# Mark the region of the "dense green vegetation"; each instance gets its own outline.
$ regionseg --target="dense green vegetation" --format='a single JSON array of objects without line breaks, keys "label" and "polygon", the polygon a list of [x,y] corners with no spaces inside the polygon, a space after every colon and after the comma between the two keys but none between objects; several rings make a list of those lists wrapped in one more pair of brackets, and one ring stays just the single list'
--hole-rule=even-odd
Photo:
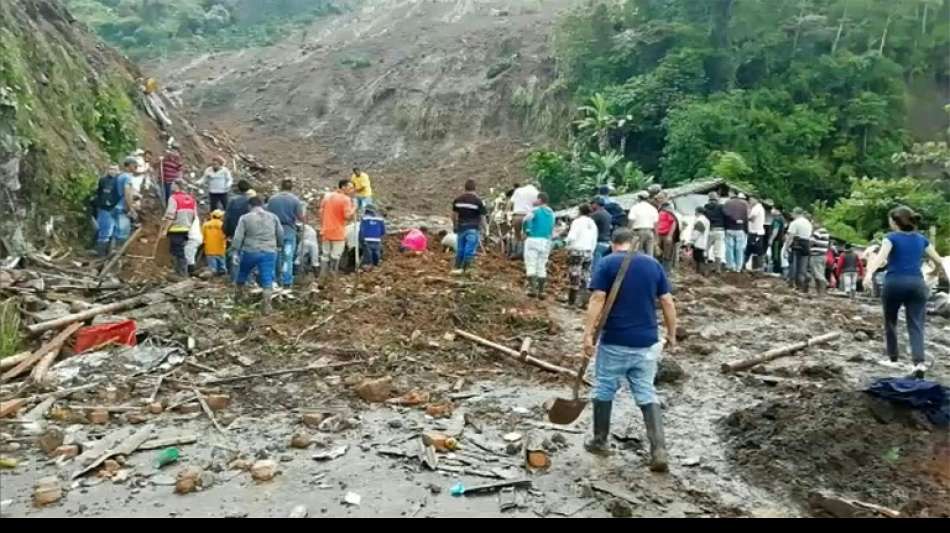
[{"label": "dense green vegetation", "polygon": [[[884,224],[879,210],[857,216],[859,198],[878,197],[889,206],[901,198],[924,210],[929,222],[941,221],[950,210],[946,195],[913,180],[888,181],[925,170],[945,183],[950,165],[943,131],[932,132],[934,142],[915,145],[907,129],[909,85],[915,83],[945,88],[950,80],[947,52],[950,41],[950,1],[942,0],[634,0],[612,2],[594,1],[564,16],[556,32],[556,52],[559,62],[559,86],[565,87],[577,109],[564,150],[540,153],[529,158],[529,170],[557,191],[560,202],[588,194],[592,183],[612,182],[618,189],[629,188],[643,178],[626,181],[626,171],[601,172],[593,162],[606,157],[616,169],[638,169],[667,186],[714,174],[743,181],[784,207],[823,207],[829,223],[854,240],[866,240]],[[937,97],[931,107],[938,114],[941,103]]]},{"label": "dense green vegetation", "polygon": [[66,4],[77,17],[91,26],[97,33],[111,44],[118,46],[135,58],[149,58],[182,51],[218,50],[271,44],[296,26],[302,26],[321,16],[341,12],[345,3],[339,0],[66,0]]}]

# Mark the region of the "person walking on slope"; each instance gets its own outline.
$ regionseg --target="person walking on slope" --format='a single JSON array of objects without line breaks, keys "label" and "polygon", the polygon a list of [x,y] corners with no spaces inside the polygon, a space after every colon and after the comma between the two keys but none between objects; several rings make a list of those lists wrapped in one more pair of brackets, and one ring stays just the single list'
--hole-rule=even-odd
[{"label": "person walking on slope", "polygon": [[657,234],[657,224],[659,220],[659,213],[657,209],[650,200],[649,193],[643,192],[638,193],[638,203],[633,206],[630,210],[628,216],[630,222],[629,227],[633,229],[634,238],[633,249],[650,256],[654,258],[655,252],[655,244],[658,239]]},{"label": "person walking on slope", "polygon": [[204,247],[204,252],[208,266],[212,273],[216,275],[223,275],[227,274],[226,250],[226,238],[223,229],[223,223],[224,211],[220,210],[216,210],[211,213],[209,220],[202,225],[202,231]]},{"label": "person walking on slope", "polygon": [[859,256],[853,250],[851,243],[846,243],[843,252],[839,256],[835,266],[836,276],[840,281],[840,287],[849,297],[853,299],[856,293],[858,279],[863,279],[864,275],[864,266]]},{"label": "person walking on slope", "polygon": [[320,276],[324,277],[328,274],[336,275],[339,271],[340,260],[345,249],[347,221],[353,218],[356,212],[356,207],[351,197],[354,191],[352,183],[348,178],[339,181],[337,190],[324,196],[319,209],[321,225],[320,229],[321,257],[321,267]]},{"label": "person walking on slope", "polygon": [[[238,223],[241,217],[250,211],[249,202],[251,197],[256,196],[256,192],[252,188],[251,183],[244,179],[240,179],[237,184],[238,194],[231,198],[225,211],[223,226],[224,233],[230,243],[233,239]],[[227,253],[228,267],[231,273],[232,281],[236,281],[239,262],[239,258],[236,251],[230,244]]]},{"label": "person walking on slope", "polygon": [[744,267],[745,250],[747,243],[747,233],[749,213],[749,206],[743,193],[738,193],[734,191],[731,197],[723,206],[723,213],[725,217],[726,257],[726,265],[728,270],[734,272],[741,272]]},{"label": "person walking on slope", "polygon": [[373,192],[370,177],[358,167],[353,167],[352,172],[351,180],[354,190],[354,196],[357,212],[362,215],[366,208],[373,204]]},{"label": "person walking on slope", "polygon": [[374,208],[370,205],[365,208],[365,213],[360,224],[360,232],[359,239],[363,250],[361,263],[368,268],[374,268],[380,265],[382,254],[382,241],[386,234],[386,228],[384,219],[378,214]]},{"label": "person walking on slope", "polygon": [[177,144],[174,140],[170,140],[166,150],[160,161],[159,167],[164,195],[164,200],[167,204],[169,198],[173,192],[172,185],[178,182],[183,177],[185,168],[184,163]]},{"label": "person walking on slope", "polygon": [[131,231],[131,224],[130,215],[135,213],[132,205],[133,197],[133,191],[130,181],[128,171],[135,162],[128,158],[124,163],[128,172],[121,172],[118,166],[111,165],[103,177],[99,180],[94,199],[96,210],[96,223],[97,227],[96,252],[98,256],[105,257],[109,252],[113,239],[119,247],[129,238]]},{"label": "person walking on slope", "polygon": [[207,187],[208,192],[209,210],[214,211],[219,209],[226,210],[233,181],[232,175],[229,169],[224,165],[225,161],[223,157],[219,155],[212,158],[212,165],[206,168],[199,182],[200,186]]},{"label": "person walking on slope", "polygon": [[766,214],[765,207],[758,199],[753,197],[749,201],[750,208],[748,222],[748,242],[744,252],[743,265],[752,260],[751,269],[754,271],[761,271],[762,267],[762,258],[765,254],[766,224]]},{"label": "person walking on slope", "polygon": [[668,274],[674,265],[678,248],[678,244],[680,239],[680,229],[678,219],[674,211],[673,205],[664,195],[660,199],[661,204],[657,226],[657,235],[659,239],[660,251],[660,262]]},{"label": "person walking on slope", "polygon": [[188,277],[189,273],[186,247],[191,229],[198,217],[196,200],[192,195],[181,190],[180,183],[176,181],[169,184],[171,193],[168,199],[164,217],[164,221],[160,234],[167,235],[170,255],[173,259],[174,274],[180,277]]},{"label": "person walking on slope", "polygon": [[511,196],[512,227],[514,235],[514,242],[511,244],[509,258],[519,258],[523,256],[524,248],[524,220],[533,210],[539,195],[539,190],[533,184],[529,183],[523,186],[517,186]]},{"label": "person walking on slope", "polygon": [[702,275],[706,276],[706,251],[708,247],[710,231],[710,222],[703,207],[697,207],[695,214],[695,219],[693,223],[692,232],[690,239],[690,243],[692,247],[692,253],[697,272]]},{"label": "person walking on slope", "polygon": [[718,193],[714,192],[710,192],[708,196],[708,201],[704,208],[704,213],[709,220],[710,226],[709,239],[707,249],[708,253],[707,258],[715,268],[717,272],[721,272],[726,263],[725,242],[725,230],[726,218],[723,210],[723,206],[720,202]]},{"label": "person walking on slope", "polygon": [[486,208],[483,202],[476,192],[476,183],[472,178],[465,182],[464,188],[465,192],[454,200],[452,208],[452,217],[454,230],[456,235],[455,258],[454,268],[451,273],[456,275],[463,274],[471,265],[476,255],[479,245],[481,231],[485,226]]},{"label": "person walking on slope", "polygon": [[554,231],[556,219],[554,212],[548,205],[548,195],[542,191],[538,196],[534,208],[524,221],[524,233],[526,237],[524,245],[524,260],[528,284],[528,296],[545,299],[545,287],[547,279],[546,267],[551,249],[551,241]]},{"label": "person walking on slope", "polygon": [[925,257],[931,261],[939,272],[943,271],[942,260],[932,243],[918,231],[921,216],[908,207],[900,206],[891,210],[889,214],[889,223],[892,231],[883,240],[880,252],[870,261],[863,281],[865,290],[872,290],[874,275],[886,261],[887,267],[882,296],[884,319],[886,355],[892,364],[899,359],[899,347],[897,337],[898,316],[900,308],[904,307],[913,364],[912,376],[922,380],[928,368],[925,356],[925,327],[926,307],[929,291],[920,268]]},{"label": "person walking on slope", "polygon": [[805,212],[800,208],[796,207],[792,212],[793,220],[789,225],[785,237],[785,243],[784,248],[788,251],[789,259],[789,265],[788,282],[790,287],[797,287],[799,291],[807,291],[809,273],[809,267],[811,243],[811,236],[813,232],[813,227]]},{"label": "person walking on slope", "polygon": [[[650,445],[650,469],[662,473],[668,470],[668,458],[663,429],[661,410],[654,386],[654,380],[663,345],[659,337],[656,313],[656,305],[659,300],[665,322],[667,350],[672,352],[676,347],[675,333],[677,325],[676,311],[669,282],[663,268],[654,258],[633,250],[632,243],[634,238],[631,232],[622,229],[615,232],[612,239],[613,254],[603,259],[592,278],[590,286],[592,294],[585,322],[583,349],[585,357],[593,357],[596,349],[595,370],[595,383],[592,393],[593,415],[593,438],[585,443],[585,449],[594,454],[609,454],[608,442],[613,401],[622,381],[626,380],[635,401],[642,411]],[[624,262],[632,252],[628,269],[620,284],[615,302],[606,317],[601,336],[594,339],[595,331],[606,303],[608,293],[612,288]]]},{"label": "person walking on slope", "polygon": [[282,246],[283,234],[282,224],[276,215],[264,209],[263,199],[255,195],[249,200],[250,212],[239,219],[233,243],[240,256],[239,270],[236,278],[235,301],[243,300],[245,286],[252,272],[256,269],[262,291],[262,310],[266,315],[272,311],[273,289],[278,253]]},{"label": "person walking on slope", "polygon": [[281,191],[271,197],[265,209],[275,215],[282,225],[283,239],[278,259],[278,270],[281,274],[279,281],[283,288],[289,289],[293,286],[294,278],[294,264],[296,256],[297,240],[297,223],[305,223],[305,204],[293,192],[294,181],[289,178],[281,180]]},{"label": "person walking on slope", "polygon": [[590,275],[593,256],[598,240],[599,231],[597,225],[590,216],[591,212],[590,204],[581,204],[578,209],[579,213],[578,217],[572,221],[566,240],[566,245],[568,252],[569,280],[568,305],[578,305],[583,308],[587,302],[586,293]]}]

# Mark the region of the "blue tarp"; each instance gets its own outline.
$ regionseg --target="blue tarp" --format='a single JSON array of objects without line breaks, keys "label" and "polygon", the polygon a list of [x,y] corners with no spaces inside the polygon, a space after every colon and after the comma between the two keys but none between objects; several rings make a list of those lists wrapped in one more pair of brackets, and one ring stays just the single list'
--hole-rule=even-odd
[{"label": "blue tarp", "polygon": [[875,381],[864,391],[869,394],[903,406],[922,411],[933,424],[941,428],[950,426],[950,389],[932,381],[904,378],[883,378]]}]

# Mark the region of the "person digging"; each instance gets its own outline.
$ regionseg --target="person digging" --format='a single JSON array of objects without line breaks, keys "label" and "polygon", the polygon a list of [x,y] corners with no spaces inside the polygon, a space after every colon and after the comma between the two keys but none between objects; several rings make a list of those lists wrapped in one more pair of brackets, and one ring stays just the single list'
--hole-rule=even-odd
[{"label": "person digging", "polygon": [[[667,336],[667,350],[675,351],[676,312],[669,282],[662,266],[653,257],[632,251],[634,235],[629,229],[618,229],[612,236],[612,254],[601,259],[589,285],[592,293],[586,318],[583,345],[584,357],[594,357],[596,346],[595,383],[592,393],[593,415],[593,438],[585,443],[585,449],[591,453],[603,455],[609,453],[610,421],[613,401],[622,379],[626,379],[635,401],[642,411],[650,445],[650,470],[657,472],[668,472],[668,457],[664,436],[661,410],[654,386],[654,380],[663,345],[660,340],[656,317],[656,305],[658,300],[663,313]],[[634,252],[616,293],[615,304],[608,310],[600,338],[594,338],[607,298],[626,256]]]}]

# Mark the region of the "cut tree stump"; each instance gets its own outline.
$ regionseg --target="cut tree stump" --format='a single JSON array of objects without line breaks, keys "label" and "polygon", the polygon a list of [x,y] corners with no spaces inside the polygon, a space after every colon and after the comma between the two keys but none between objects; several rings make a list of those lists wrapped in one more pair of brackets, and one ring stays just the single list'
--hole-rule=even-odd
[{"label": "cut tree stump", "polygon": [[780,347],[770,350],[759,356],[744,360],[728,363],[724,363],[721,367],[722,373],[730,373],[748,369],[764,363],[788,356],[812,346],[829,342],[838,339],[842,333],[840,332],[833,332],[818,336],[805,341]]}]

